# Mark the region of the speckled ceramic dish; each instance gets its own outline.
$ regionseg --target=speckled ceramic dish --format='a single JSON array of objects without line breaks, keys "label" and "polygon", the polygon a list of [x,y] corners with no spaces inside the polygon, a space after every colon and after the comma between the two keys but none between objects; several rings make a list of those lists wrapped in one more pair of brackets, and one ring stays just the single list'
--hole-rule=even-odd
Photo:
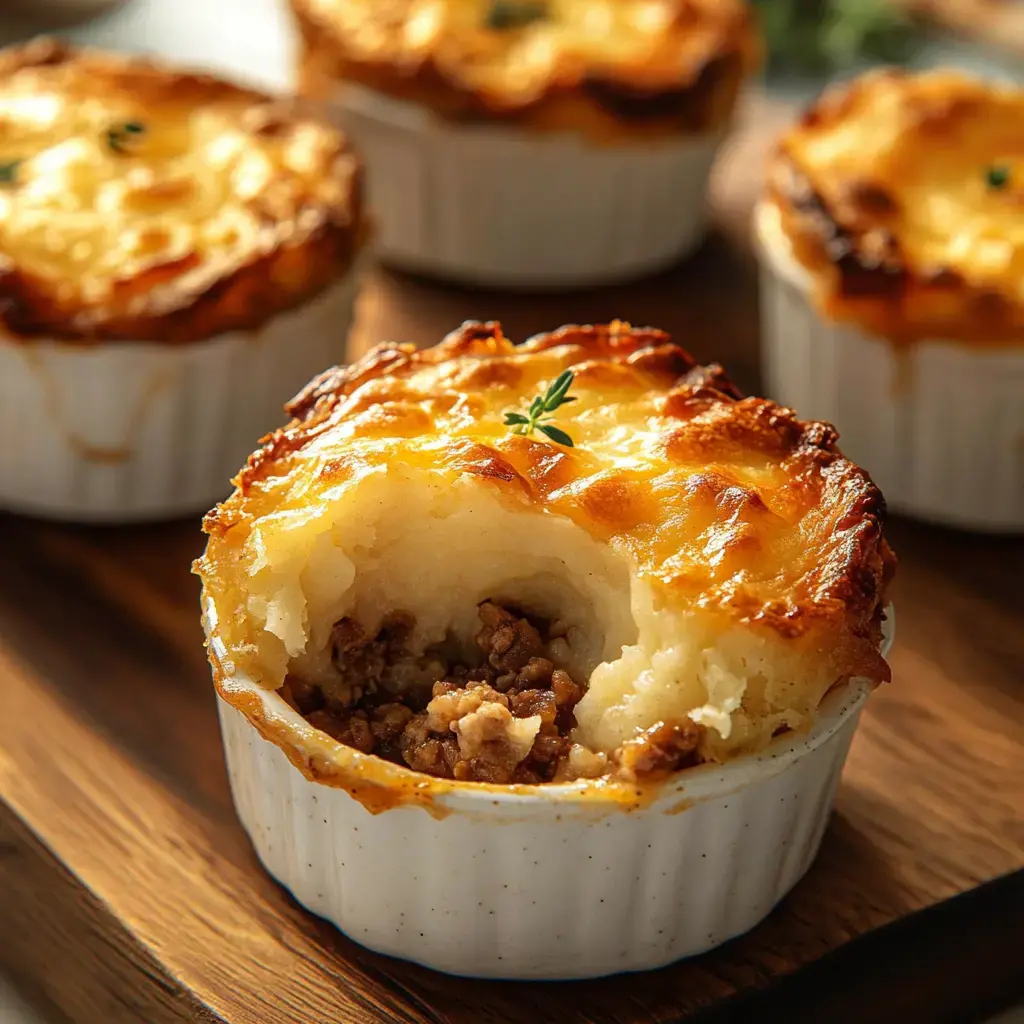
[{"label": "speckled ceramic dish", "polygon": [[[238,674],[220,677],[235,707],[218,700],[234,803],[264,867],[306,907],[367,947],[453,974],[493,978],[571,979],[651,969],[717,946],[759,923],[807,871],[817,851],[833,805],[836,788],[870,685],[856,681],[828,695],[810,732],[781,736],[761,754],[678,772],[659,785],[634,787],[615,782],[516,787],[445,782],[335,744],[339,765],[338,786],[308,780],[293,764],[319,756],[326,736],[311,727],[277,694]],[[263,739],[250,723],[256,720],[270,733],[284,729],[300,739],[289,752]],[[223,657],[212,607],[206,606],[212,657]],[[890,608],[883,654],[887,653],[895,622]],[[353,768],[363,781],[352,786]]]}]

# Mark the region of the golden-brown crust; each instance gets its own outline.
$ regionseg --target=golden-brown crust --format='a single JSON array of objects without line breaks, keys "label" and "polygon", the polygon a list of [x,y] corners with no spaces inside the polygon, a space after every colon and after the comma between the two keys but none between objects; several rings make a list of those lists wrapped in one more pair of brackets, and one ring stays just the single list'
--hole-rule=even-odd
[{"label": "golden-brown crust", "polygon": [[[0,51],[0,95],[6,103],[0,127],[0,162],[16,161],[17,178],[0,189],[0,327],[8,338],[186,343],[237,329],[255,328],[319,292],[347,272],[365,235],[360,165],[341,132],[269,96],[204,75],[181,72],[143,59],[70,49],[48,39]],[[107,134],[124,124],[140,124],[144,130],[117,148]]]},{"label": "golden-brown crust", "polygon": [[[619,3],[607,17],[624,19],[608,32],[620,45],[626,35],[636,36],[636,46],[619,50],[564,31],[572,11],[557,11],[523,30],[495,31],[486,28],[487,2],[475,0],[469,22],[464,12],[433,3],[436,21],[428,28],[419,0],[399,0],[386,6],[345,0],[290,0],[304,41],[300,75],[304,93],[326,99],[340,81],[352,81],[389,95],[423,104],[446,118],[456,120],[496,120],[545,129],[569,129],[604,141],[635,134],[700,133],[720,128],[730,119],[742,81],[759,63],[760,51],[749,6],[739,0],[662,0],[662,5]],[[637,17],[657,15],[657,25],[640,30],[631,26],[634,6]],[[542,69],[534,66],[543,52]]]},{"label": "golden-brown crust", "polygon": [[[1024,271],[1024,90],[986,84],[951,71],[914,75],[888,70],[863,76],[849,86],[831,88],[781,140],[768,166],[768,196],[792,256],[813,276],[820,304],[836,319],[851,320],[896,343],[938,338],[991,345],[1024,343],[1024,289],[1019,285]],[[986,182],[989,167],[1010,168],[1008,186],[995,189]]]},{"label": "golden-brown crust", "polygon": [[[882,534],[886,504],[867,474],[842,456],[830,424],[800,421],[792,411],[759,398],[741,398],[720,367],[702,368],[663,331],[626,325],[567,326],[514,347],[496,323],[467,322],[434,348],[418,351],[409,345],[383,344],[353,366],[335,368],[317,378],[288,406],[292,422],[266,438],[236,479],[236,493],[208,515],[203,526],[211,538],[206,564],[216,565],[219,546],[242,544],[250,525],[279,506],[293,489],[307,496],[388,461],[431,466],[453,475],[470,474],[502,493],[572,520],[596,538],[624,549],[666,602],[710,611],[801,642],[828,644],[843,674],[888,679],[888,669],[878,652],[885,593],[895,562]],[[511,433],[501,424],[504,411],[525,407],[539,388],[570,367],[576,403],[560,408],[556,422],[577,441],[574,449]]]}]

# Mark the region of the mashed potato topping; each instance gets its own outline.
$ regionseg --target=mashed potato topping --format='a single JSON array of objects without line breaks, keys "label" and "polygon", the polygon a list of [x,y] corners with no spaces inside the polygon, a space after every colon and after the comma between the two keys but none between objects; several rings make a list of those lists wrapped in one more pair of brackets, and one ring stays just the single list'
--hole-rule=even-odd
[{"label": "mashed potato topping", "polygon": [[290,112],[279,100],[207,76],[184,73],[137,58],[68,49],[52,41],[41,40],[0,53],[0,249],[3,266],[1,324],[10,335],[78,339],[184,341],[201,339],[229,329],[254,326],[311,295],[346,271],[361,240],[360,168],[343,135],[325,123]]},{"label": "mashed potato topping", "polygon": [[603,133],[631,124],[658,124],[670,130],[704,130],[722,125],[732,113],[741,80],[757,66],[759,54],[751,11],[743,0],[388,0],[291,0],[304,38],[303,75],[305,88],[315,92],[332,81],[356,81],[388,94],[421,102],[450,117],[484,116]]},{"label": "mashed potato topping", "polygon": [[781,140],[770,166],[769,211],[783,232],[783,243],[815,277],[820,300],[832,317],[856,321],[893,342],[943,337],[961,341],[1019,345],[1024,339],[1024,90],[1017,86],[989,83],[951,70],[912,74],[889,70],[868,74],[850,84],[833,87]]},{"label": "mashed potato topping", "polygon": [[[293,421],[266,440],[236,479],[236,492],[206,518],[209,547],[197,564],[233,668],[271,687],[337,688],[340,650],[355,650],[351,636],[383,637],[395,612],[403,613],[402,670],[388,675],[391,692],[426,687],[441,676],[431,657],[473,665],[474,639],[490,601],[542,621],[544,677],[561,670],[582,686],[572,737],[576,762],[596,753],[621,764],[636,737],[669,728],[699,744],[699,758],[719,760],[766,745],[782,728],[807,728],[825,691],[853,676],[884,680],[889,672],[878,652],[886,586],[894,561],[881,533],[885,503],[865,473],[840,456],[833,429],[761,399],[741,398],[719,368],[701,368],[662,332],[622,324],[565,328],[514,347],[495,324],[468,323],[431,350],[384,344],[359,363],[325,373],[289,406]],[[571,436],[573,448],[539,435],[517,436],[502,422],[506,411],[522,411],[565,369],[573,370],[572,403],[559,407],[552,422]],[[534,671],[524,656],[512,670]],[[385,649],[363,646],[361,658]]]}]

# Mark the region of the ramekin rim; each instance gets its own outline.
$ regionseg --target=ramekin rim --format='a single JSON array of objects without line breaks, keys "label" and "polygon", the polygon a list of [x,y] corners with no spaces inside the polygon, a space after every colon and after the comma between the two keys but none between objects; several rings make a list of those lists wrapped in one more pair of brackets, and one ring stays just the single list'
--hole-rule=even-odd
[{"label": "ramekin rim", "polygon": [[778,210],[777,204],[769,197],[762,197],[755,205],[752,216],[753,232],[759,253],[770,263],[772,268],[789,283],[806,293],[813,287],[813,276],[811,271],[799,262],[779,223],[777,231],[769,232],[768,217]]},{"label": "ramekin rim", "polygon": [[[369,785],[387,789],[390,784],[415,795],[408,802],[434,802],[448,810],[544,807],[602,803],[633,809],[671,801],[678,806],[680,796],[685,806],[735,792],[753,780],[779,774],[823,744],[840,729],[849,716],[857,712],[875,686],[869,680],[855,678],[827,693],[809,730],[778,735],[763,751],[743,755],[721,764],[704,764],[673,773],[652,783],[633,784],[615,779],[583,779],[568,783],[548,783],[532,785],[502,785],[439,779],[349,747],[319,732],[286,703],[277,691],[266,689],[244,672],[232,667],[225,645],[216,632],[216,609],[210,596],[203,595],[203,622],[218,696],[245,716],[251,728],[256,726],[251,717],[228,698],[227,694],[250,694],[258,699],[264,719],[285,725],[294,750],[306,765],[315,759],[314,745],[330,751],[329,763],[341,770],[359,774],[362,769],[373,769]],[[891,602],[886,608],[880,652],[885,658],[892,646],[895,627],[895,611]],[[284,751],[281,741],[263,736]],[[325,786],[324,779],[310,779]]]}]

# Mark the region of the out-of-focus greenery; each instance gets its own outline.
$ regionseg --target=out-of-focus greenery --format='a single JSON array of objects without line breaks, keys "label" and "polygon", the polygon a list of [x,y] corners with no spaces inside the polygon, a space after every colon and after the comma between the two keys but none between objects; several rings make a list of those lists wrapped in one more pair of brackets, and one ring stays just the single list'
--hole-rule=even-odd
[{"label": "out-of-focus greenery", "polygon": [[785,73],[817,73],[847,70],[870,62],[901,63],[913,54],[918,38],[912,23],[890,0],[753,0],[759,10],[768,48],[769,71]]}]

